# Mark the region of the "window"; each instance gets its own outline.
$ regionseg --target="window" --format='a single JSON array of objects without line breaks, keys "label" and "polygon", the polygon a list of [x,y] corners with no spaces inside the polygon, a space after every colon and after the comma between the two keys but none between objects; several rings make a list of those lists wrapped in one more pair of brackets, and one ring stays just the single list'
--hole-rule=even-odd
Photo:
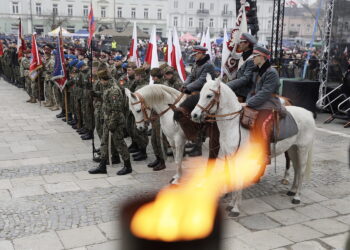
[{"label": "window", "polygon": [[210,19],[209,26],[212,28],[214,25],[214,20],[212,19]]},{"label": "window", "polygon": [[12,2],[12,13],[14,14],[18,14],[19,13],[19,9],[18,2]]},{"label": "window", "polygon": [[210,10],[214,10],[214,3],[210,3]]},{"label": "window", "polygon": [[101,17],[106,17],[106,7],[101,7]]},{"label": "window", "polygon": [[272,13],[273,9],[273,7],[269,7],[269,11],[267,12]]},{"label": "window", "polygon": [[299,24],[297,24],[297,27],[301,27],[301,25]]},{"label": "window", "polygon": [[134,18],[135,20],[136,16],[136,8],[132,8],[131,11],[131,18]]},{"label": "window", "polygon": [[193,18],[189,18],[188,25],[189,27],[193,27]]},{"label": "window", "polygon": [[148,8],[145,8],[144,11],[144,19],[148,19]]},{"label": "window", "polygon": [[19,24],[11,24],[11,30],[13,34],[18,34]]},{"label": "window", "polygon": [[270,19],[268,22],[268,29],[271,29],[272,27],[272,21]]},{"label": "window", "polygon": [[174,27],[177,27],[178,25],[178,17],[174,17],[173,19],[173,23]]},{"label": "window", "polygon": [[53,4],[53,8],[52,11],[54,15],[58,15],[58,4]]},{"label": "window", "polygon": [[[117,10],[117,18],[122,18],[122,7],[118,7]],[[133,18],[135,18],[134,16]]]},{"label": "window", "polygon": [[40,34],[44,32],[44,28],[43,25],[35,25],[34,28],[35,32],[39,35],[42,35]]},{"label": "window", "polygon": [[204,20],[203,19],[199,19],[199,29],[202,30],[204,29]]},{"label": "window", "polygon": [[161,38],[162,34],[162,28],[157,28],[156,31],[156,35],[160,36]]},{"label": "window", "polygon": [[83,31],[84,30],[88,30],[88,26],[82,26]]},{"label": "window", "polygon": [[202,10],[204,9],[204,3],[202,1],[200,4],[200,8],[199,6],[200,10]]},{"label": "window", "polygon": [[75,33],[75,26],[67,26],[67,31],[73,33]]},{"label": "window", "polygon": [[85,5],[83,7],[83,16],[86,17],[88,16],[88,7],[89,6]]},{"label": "window", "polygon": [[158,9],[157,14],[158,21],[159,20],[163,19],[162,18],[162,9]]},{"label": "window", "polygon": [[174,8],[178,8],[178,1],[176,0],[174,2]]},{"label": "window", "polygon": [[73,5],[68,5],[68,16],[73,16]]},{"label": "window", "polygon": [[41,3],[36,3],[36,13],[37,15],[41,15]]},{"label": "window", "polygon": [[193,9],[193,2],[189,2],[189,8],[192,9]]},{"label": "window", "polygon": [[291,27],[294,27],[294,24],[291,24]]},{"label": "window", "polygon": [[227,14],[228,12],[228,4],[224,4],[223,14]]},{"label": "window", "polygon": [[143,32],[147,34],[149,34],[149,28],[143,28]]},{"label": "window", "polygon": [[227,27],[228,22],[227,19],[223,19],[223,28]]}]

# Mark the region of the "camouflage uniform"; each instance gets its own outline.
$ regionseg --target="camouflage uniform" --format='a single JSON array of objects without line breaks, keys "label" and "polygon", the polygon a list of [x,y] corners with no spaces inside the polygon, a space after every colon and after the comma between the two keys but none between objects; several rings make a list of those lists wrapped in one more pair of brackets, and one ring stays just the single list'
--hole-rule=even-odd
[{"label": "camouflage uniform", "polygon": [[28,94],[31,98],[32,100],[33,95],[31,89],[31,81],[29,77],[29,72],[30,62],[28,58],[26,57],[22,57],[20,63],[20,74],[21,78],[23,78],[25,82],[25,89]]},{"label": "camouflage uniform", "polygon": [[82,118],[84,126],[88,131],[92,132],[93,130],[93,122],[94,124],[93,117],[92,97],[91,95],[92,87],[90,79],[91,75],[89,70],[88,68],[83,70],[80,74],[80,78],[82,89],[81,107],[82,113]]},{"label": "camouflage uniform", "polygon": [[182,82],[179,77],[177,72],[175,71],[173,67],[168,66],[163,70],[163,74],[172,74],[172,78],[168,79],[165,78],[163,84],[170,87],[174,88],[178,90],[183,86]]},{"label": "camouflage uniform", "polygon": [[44,84],[44,88],[45,94],[44,92],[46,102],[46,106],[49,107],[55,105],[53,94],[53,82],[51,81],[52,73],[54,69],[54,60],[51,54],[45,54],[43,62],[44,70],[43,69]]}]

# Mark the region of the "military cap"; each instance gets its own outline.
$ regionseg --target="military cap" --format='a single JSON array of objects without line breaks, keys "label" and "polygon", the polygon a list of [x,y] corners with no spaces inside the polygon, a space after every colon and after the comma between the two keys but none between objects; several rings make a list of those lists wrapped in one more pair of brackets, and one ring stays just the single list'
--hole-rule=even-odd
[{"label": "military cap", "polygon": [[78,69],[79,69],[83,66],[85,65],[84,61],[80,61],[74,66]]},{"label": "military cap", "polygon": [[146,73],[144,68],[138,68],[136,69],[135,70],[135,74],[138,75],[145,75]]},{"label": "military cap", "polygon": [[76,65],[79,61],[78,59],[73,59],[69,64],[70,67],[72,67]]},{"label": "military cap", "polygon": [[121,61],[122,60],[122,56],[116,56],[112,59],[116,61]]},{"label": "military cap", "polygon": [[174,74],[175,70],[173,67],[169,66],[167,66],[167,67],[163,69],[163,73],[166,74]]},{"label": "military cap", "polygon": [[97,76],[102,79],[106,80],[111,79],[111,75],[107,68],[102,69],[97,71]]},{"label": "military cap", "polygon": [[126,62],[125,61],[122,65],[122,68],[125,69],[128,67],[128,63]]},{"label": "military cap", "polygon": [[152,70],[151,68],[150,74],[152,77],[156,77],[161,78],[163,76],[162,71],[160,68],[153,68]]},{"label": "military cap", "polygon": [[240,42],[245,42],[243,41],[249,42],[249,43],[254,45],[255,43],[256,45],[257,41],[255,37],[248,33],[242,33],[240,38]]},{"label": "military cap", "polygon": [[127,66],[127,68],[129,68],[136,69],[137,67],[136,63],[134,62],[129,62]]},{"label": "military cap", "polygon": [[201,53],[205,54],[206,53],[208,49],[205,47],[198,45],[194,46],[193,47],[193,52],[196,53]]},{"label": "military cap", "polygon": [[260,55],[266,57],[268,59],[270,59],[271,54],[270,51],[265,48],[261,46],[256,45],[255,47],[254,45],[253,52],[253,56],[257,56]]},{"label": "military cap", "polygon": [[161,65],[158,67],[163,71],[168,65],[169,64],[165,63]]}]

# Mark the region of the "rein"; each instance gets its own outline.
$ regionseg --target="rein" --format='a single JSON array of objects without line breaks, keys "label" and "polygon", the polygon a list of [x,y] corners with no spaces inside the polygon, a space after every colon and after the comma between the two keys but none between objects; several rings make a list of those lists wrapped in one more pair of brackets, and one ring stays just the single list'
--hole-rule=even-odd
[{"label": "rein", "polygon": [[[217,91],[210,89],[215,95],[214,99],[212,99],[206,107],[204,107],[198,104],[197,105],[203,112],[207,113],[206,117],[211,118],[215,118],[213,119],[208,119],[205,121],[210,122],[214,122],[221,121],[230,120],[234,119],[237,115],[242,113],[243,109],[243,107],[241,110],[234,112],[226,114],[217,115],[213,114],[210,113],[210,109],[216,105],[218,110],[220,102],[220,99],[219,101],[221,91],[220,90],[220,84],[219,87]],[[222,118],[230,116],[235,116],[229,119],[224,119],[220,120],[214,119],[217,118]]]},{"label": "rein", "polygon": [[[139,121],[135,121],[135,123],[138,123],[150,121],[154,121],[158,119],[170,110],[171,109],[170,105],[169,107],[158,114],[153,116],[149,117],[147,113],[147,110],[151,110],[146,104],[146,103],[142,95],[136,92],[137,93],[133,93],[138,97],[139,101],[138,102],[132,103],[132,105],[141,104],[141,109],[143,113],[144,117],[145,118]],[[176,105],[182,98],[185,94],[186,93],[181,93],[177,98],[173,104],[174,105]]]}]

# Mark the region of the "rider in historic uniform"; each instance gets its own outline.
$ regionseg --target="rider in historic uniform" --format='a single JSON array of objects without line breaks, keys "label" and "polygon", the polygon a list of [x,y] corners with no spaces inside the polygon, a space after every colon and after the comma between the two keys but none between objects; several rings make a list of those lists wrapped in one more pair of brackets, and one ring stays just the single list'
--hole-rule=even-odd
[{"label": "rider in historic uniform", "polygon": [[255,37],[248,33],[243,33],[240,38],[239,48],[242,52],[242,56],[239,61],[237,74],[235,79],[227,83],[227,84],[235,93],[240,101],[243,102],[245,101],[248,94],[252,87],[253,83],[253,72],[256,67],[253,61],[253,48],[257,41]]}]

